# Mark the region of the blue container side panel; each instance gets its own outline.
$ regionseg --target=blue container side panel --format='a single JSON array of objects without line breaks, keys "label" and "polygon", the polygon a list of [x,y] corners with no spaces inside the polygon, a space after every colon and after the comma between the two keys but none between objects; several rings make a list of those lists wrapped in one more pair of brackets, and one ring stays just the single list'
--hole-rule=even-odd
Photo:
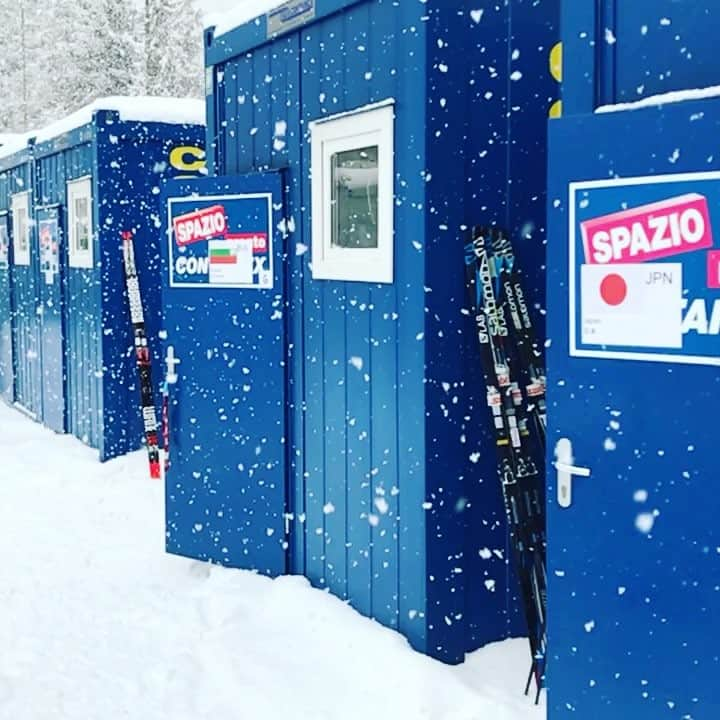
[{"label": "blue container side panel", "polygon": [[[464,371],[462,400],[467,425],[466,442],[461,455],[466,481],[465,540],[463,569],[466,575],[465,600],[468,650],[522,630],[507,593],[513,581],[510,571],[506,520],[497,473],[497,457],[488,415],[485,387],[473,317],[466,315],[460,356]],[[511,53],[511,25],[508,4],[494,4],[485,8],[479,23],[474,23],[467,33],[467,93],[463,110],[469,119],[465,144],[464,171],[465,178],[464,211],[449,227],[455,231],[447,241],[460,245],[463,232],[459,222],[469,229],[475,224],[496,224],[507,227],[510,221],[507,196],[510,177],[508,157],[509,135],[509,92],[508,64]],[[468,305],[462,272],[463,260],[456,250],[453,255],[455,267],[462,268],[451,274],[458,286],[454,293],[463,293],[462,300],[453,300]]]},{"label": "blue container side panel", "polygon": [[[546,337],[547,160],[548,121],[550,109],[559,97],[561,89],[550,71],[550,52],[560,40],[560,0],[510,0],[510,58],[508,92],[508,173],[507,202],[508,216],[505,226],[511,233],[518,266],[523,278],[523,285],[537,337],[541,340]],[[519,610],[522,606],[516,577],[512,572],[508,596],[509,630],[511,635],[527,634],[525,618]],[[506,558],[512,558],[508,545]]]},{"label": "blue container side panel", "polygon": [[[412,244],[424,238],[423,214],[425,149],[422,114],[416,93],[425,78],[423,8],[388,2],[355,3],[347,9],[215,68],[217,92],[209,118],[217,118],[207,137],[217,139],[218,174],[250,172],[271,167],[287,167],[287,212],[292,233],[288,250],[290,331],[291,479],[295,527],[292,566],[315,583],[351,600],[355,608],[405,632],[417,647],[425,649],[424,465],[423,342],[423,257]],[[310,270],[310,202],[308,121],[392,97],[398,101],[397,141],[411,150],[398,156],[399,195],[395,221],[399,237],[405,238],[398,252],[395,286],[313,281]]]},{"label": "blue container side panel", "polygon": [[[476,432],[466,424],[465,379],[463,375],[463,309],[465,302],[463,236],[461,229],[464,219],[464,156],[467,125],[464,100],[467,86],[464,38],[476,23],[464,11],[464,0],[452,0],[445,3],[436,3],[429,11],[426,76],[427,112],[426,126],[427,160],[426,184],[428,197],[422,207],[426,224],[424,270],[426,292],[422,301],[426,309],[424,322],[425,364],[427,528],[424,542],[427,548],[427,591],[428,645],[434,655],[452,663],[463,661],[465,654],[466,632],[465,583],[470,580],[464,570],[465,513],[481,513],[482,507],[473,503],[467,505],[466,484],[474,479],[477,470],[468,468],[471,451],[466,444]],[[398,243],[411,245],[416,238],[398,236]],[[503,635],[495,629],[495,640]]]},{"label": "blue container side panel", "polygon": [[720,5],[714,0],[654,0],[651,4],[626,0],[574,0],[563,4],[563,33],[564,55],[563,105],[565,114],[591,113],[599,105],[636,101],[648,96],[673,91],[711,86],[720,84],[720,68],[716,62],[715,36],[705,30],[720,22]]},{"label": "blue container side panel", "polygon": [[[63,250],[63,262],[66,268],[64,293],[65,297],[64,319],[65,333],[65,393],[68,432],[93,448],[98,448],[102,432],[102,404],[101,399],[102,373],[101,340],[98,312],[101,291],[99,272],[95,269],[70,268],[68,264],[69,245],[66,241]],[[70,147],[59,139],[39,146],[36,167],[37,206],[59,205],[63,207],[64,238],[68,239],[67,182],[86,177],[94,177],[94,150],[90,128],[84,128],[82,136],[86,141]],[[94,251],[97,259],[97,240]]]},{"label": "blue container side panel", "polygon": [[121,122],[115,113],[99,113],[96,118],[96,151],[97,155],[96,208],[102,293],[98,300],[101,349],[102,384],[101,401],[103,426],[99,447],[101,460],[105,461],[140,447],[143,435],[138,382],[124,273],[121,231],[132,229],[135,233],[135,251],[147,333],[153,357],[153,382],[157,401],[163,371],[159,337],[162,321],[160,290],[160,259],[159,243],[162,232],[161,211],[159,204],[160,185],[164,180],[181,175],[199,175],[199,171],[177,169],[170,161],[173,149],[184,147],[202,148],[204,144],[204,129],[198,126]]},{"label": "blue container side panel", "polygon": [[[512,566],[501,489],[497,477],[495,448],[486,404],[485,389],[473,319],[468,312],[463,269],[463,240],[473,225],[497,224],[511,231],[540,337],[544,333],[545,183],[547,120],[550,106],[558,99],[560,87],[550,74],[549,54],[559,37],[559,0],[516,0],[487,8],[479,19],[468,11],[473,3],[444,4],[431,20],[433,39],[429,42],[428,97],[428,226],[426,274],[428,314],[426,323],[428,440],[435,449],[427,454],[433,477],[443,478],[444,539],[447,544],[457,521],[464,527],[464,542],[454,568],[461,569],[463,583],[448,563],[445,587],[451,594],[438,603],[452,609],[453,591],[464,596],[462,651],[468,651],[503,637],[526,634]],[[428,535],[429,553],[437,550],[436,567],[452,556],[449,548]],[[453,642],[445,629],[442,641]]]}]

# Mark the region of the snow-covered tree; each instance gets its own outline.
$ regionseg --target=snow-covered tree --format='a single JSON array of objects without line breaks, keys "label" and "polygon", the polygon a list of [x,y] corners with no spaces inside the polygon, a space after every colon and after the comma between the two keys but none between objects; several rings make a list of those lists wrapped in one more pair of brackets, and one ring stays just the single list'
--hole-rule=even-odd
[{"label": "snow-covered tree", "polygon": [[142,39],[138,36],[139,16],[136,7],[131,3],[114,0],[56,0],[53,16],[53,22],[56,35],[48,56],[53,59],[48,73],[55,76],[53,91],[58,105],[63,104],[67,110],[79,107],[98,97],[110,95],[133,95],[143,88],[143,54]]},{"label": "snow-covered tree", "polygon": [[202,97],[203,87],[202,48],[202,26],[192,0],[0,0],[0,26],[3,31],[3,46],[0,55],[0,132],[23,131],[33,129],[62,116],[99,97],[110,95],[129,95],[146,94]]},{"label": "snow-covered tree", "polygon": [[42,56],[41,33],[44,23],[44,12],[39,0],[0,0],[0,26],[3,31],[3,45],[0,54],[0,130],[20,131],[33,124],[42,92],[37,83],[37,72],[41,65]]},{"label": "snow-covered tree", "polygon": [[200,97],[202,93],[202,29],[199,14],[193,7],[191,0],[145,0],[145,22],[144,26],[145,46],[145,72],[146,92],[151,95],[192,96]]}]

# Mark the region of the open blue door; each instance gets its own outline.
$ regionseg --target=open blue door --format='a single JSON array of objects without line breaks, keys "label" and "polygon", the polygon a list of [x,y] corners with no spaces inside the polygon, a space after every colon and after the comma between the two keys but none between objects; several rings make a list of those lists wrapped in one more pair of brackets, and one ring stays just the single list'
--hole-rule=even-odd
[{"label": "open blue door", "polygon": [[41,418],[44,425],[59,433],[66,431],[65,391],[64,324],[64,299],[63,295],[64,277],[61,259],[65,254],[62,250],[62,229],[59,206],[39,208],[36,214],[40,269],[39,292],[41,357],[42,375],[41,387],[42,395],[42,409]]},{"label": "open blue door", "polygon": [[10,282],[10,247],[9,218],[8,213],[0,214],[0,397],[8,403],[12,403],[14,399],[14,384],[12,346],[12,300]]},{"label": "open blue door", "polygon": [[548,268],[549,463],[558,462],[548,479],[549,660],[548,665],[549,719],[639,720],[720,718],[720,509],[717,406],[720,391],[720,157],[716,153],[720,103],[715,100],[616,114],[568,118],[551,123]]},{"label": "open blue door", "polygon": [[282,176],[275,172],[242,177],[209,179],[170,183],[164,191],[168,218],[167,237],[163,245],[163,305],[170,401],[169,421],[171,462],[166,479],[167,549],[173,553],[275,575],[286,572],[286,370],[285,289],[282,226]]}]

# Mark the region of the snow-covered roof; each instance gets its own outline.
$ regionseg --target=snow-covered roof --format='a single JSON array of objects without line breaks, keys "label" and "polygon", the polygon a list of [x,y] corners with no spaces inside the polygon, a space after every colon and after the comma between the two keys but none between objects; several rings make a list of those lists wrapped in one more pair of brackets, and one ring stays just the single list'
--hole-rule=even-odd
[{"label": "snow-covered roof", "polygon": [[38,143],[48,140],[91,122],[93,114],[99,110],[114,111],[118,112],[122,121],[153,122],[171,124],[205,124],[205,102],[201,100],[182,98],[152,97],[148,96],[128,97],[115,96],[98,99],[74,113],[39,130],[35,136]]},{"label": "snow-covered roof", "polygon": [[214,26],[214,36],[218,37],[244,24],[260,17],[275,8],[283,4],[284,0],[242,0],[234,4],[237,6],[221,11],[206,13],[203,18],[206,29]]},{"label": "snow-covered roof", "polygon": [[114,111],[118,112],[122,121],[151,122],[170,124],[186,124],[205,125],[205,101],[195,99],[145,96],[131,97],[114,96],[99,99],[71,114],[36,131],[14,136],[0,148],[0,158],[9,156],[23,149],[33,137],[38,144],[90,123],[95,112],[99,110]]},{"label": "snow-covered roof", "polygon": [[19,136],[17,133],[4,133],[0,132],[0,146],[13,142],[17,140]]},{"label": "snow-covered roof", "polygon": [[30,132],[31,133],[17,134],[7,134],[0,136],[0,158],[8,157],[26,148],[30,139],[34,137],[36,133]]},{"label": "snow-covered roof", "polygon": [[596,113],[606,113],[619,112],[639,109],[694,100],[705,99],[716,97],[720,97],[720,86],[710,86],[710,87],[677,91],[654,95],[643,98],[637,101],[632,102],[601,106],[596,109]]}]

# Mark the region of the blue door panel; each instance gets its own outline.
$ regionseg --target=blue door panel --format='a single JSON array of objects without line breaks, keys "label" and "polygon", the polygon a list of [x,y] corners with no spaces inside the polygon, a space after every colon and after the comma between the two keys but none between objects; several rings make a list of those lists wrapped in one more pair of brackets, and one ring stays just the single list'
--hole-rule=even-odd
[{"label": "blue door panel", "polygon": [[[669,361],[652,362],[604,357],[570,357],[570,336],[570,232],[599,194],[578,192],[570,203],[570,183],[644,176],[713,171],[719,168],[712,156],[720,123],[720,103],[713,101],[603,116],[570,118],[551,123],[550,158],[548,272],[549,464],[558,439],[571,439],[575,465],[589,468],[592,476],[574,478],[572,506],[563,510],[558,503],[555,472],[548,475],[549,720],[569,718],[654,720],[669,717],[711,720],[720,716],[720,693],[717,682],[720,663],[715,641],[720,635],[720,523],[720,497],[715,489],[717,446],[715,407],[720,388],[717,368]],[[634,207],[635,190],[621,187],[615,191],[618,208]],[[702,288],[684,285],[686,294],[709,292],[702,277]],[[720,222],[716,224],[715,248],[720,240]]]},{"label": "blue door panel", "polygon": [[[170,552],[235,567],[253,569],[272,576],[285,573],[288,542],[285,533],[286,493],[286,375],[284,247],[279,228],[282,217],[282,181],[279,172],[247,176],[171,183],[164,190],[171,228],[163,242],[163,304],[166,344],[179,360],[177,382],[169,385],[170,462],[166,482],[167,547]],[[242,273],[242,248],[248,249],[247,242],[253,242],[253,280],[238,279]],[[203,215],[214,218],[213,237],[192,238],[186,233],[203,233]],[[254,233],[268,236],[266,251],[248,238]],[[192,217],[201,219],[194,227]]]},{"label": "blue door panel", "polygon": [[63,245],[62,227],[59,207],[38,208],[36,215],[40,270],[39,285],[39,306],[42,367],[41,389],[42,401],[42,423],[59,434],[66,431],[65,393],[64,290],[64,275],[61,258],[65,256]]}]

